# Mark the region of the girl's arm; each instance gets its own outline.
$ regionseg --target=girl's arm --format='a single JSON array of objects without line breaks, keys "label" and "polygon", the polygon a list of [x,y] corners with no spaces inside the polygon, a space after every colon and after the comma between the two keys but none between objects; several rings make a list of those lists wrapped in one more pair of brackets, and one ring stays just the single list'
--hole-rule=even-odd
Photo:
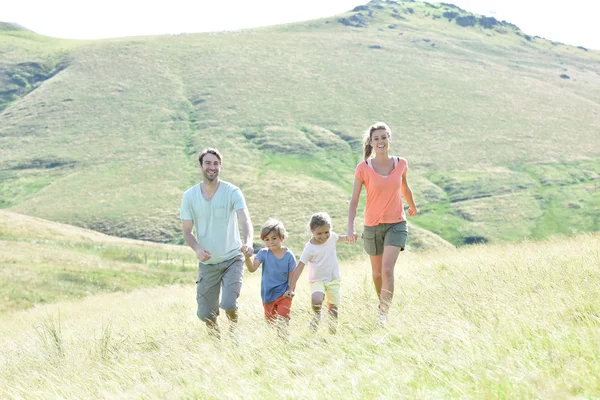
[{"label": "girl's arm", "polygon": [[354,243],[357,239],[357,235],[354,229],[354,222],[356,215],[361,192],[363,183],[358,177],[355,177],[353,188],[352,196],[349,205],[348,219],[347,230],[347,242]]},{"label": "girl's arm", "polygon": [[290,297],[294,294],[296,286],[297,281],[302,273],[305,265],[302,261],[299,261],[297,265],[289,275],[288,286],[288,292],[287,292]]},{"label": "girl's arm", "polygon": [[345,242],[349,242],[349,236],[345,235],[341,235],[337,238],[339,239],[335,242],[338,243]]},{"label": "girl's arm", "polygon": [[414,216],[418,213],[418,209],[417,208],[414,201],[412,191],[409,185],[408,184],[406,174],[402,176],[402,180],[401,191],[403,197],[406,199],[409,205],[408,213],[410,216]]}]

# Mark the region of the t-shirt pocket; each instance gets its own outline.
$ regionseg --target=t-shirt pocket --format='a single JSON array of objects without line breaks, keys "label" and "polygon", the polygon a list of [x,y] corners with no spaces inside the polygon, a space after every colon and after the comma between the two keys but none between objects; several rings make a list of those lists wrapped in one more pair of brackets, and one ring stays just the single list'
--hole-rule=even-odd
[{"label": "t-shirt pocket", "polygon": [[219,220],[223,220],[224,219],[227,217],[227,209],[225,208],[215,208],[214,211],[214,215],[215,219]]}]

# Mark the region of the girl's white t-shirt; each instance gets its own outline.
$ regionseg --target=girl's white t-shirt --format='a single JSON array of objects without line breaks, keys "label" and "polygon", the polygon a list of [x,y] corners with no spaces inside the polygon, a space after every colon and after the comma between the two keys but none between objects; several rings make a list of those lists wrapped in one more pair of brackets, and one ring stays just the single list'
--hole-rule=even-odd
[{"label": "girl's white t-shirt", "polygon": [[325,243],[318,245],[312,244],[309,240],[305,246],[299,261],[308,266],[308,272],[309,282],[314,282],[321,281],[328,282],[334,280],[340,279],[339,267],[337,259],[336,244],[340,236],[332,231],[329,238]]}]

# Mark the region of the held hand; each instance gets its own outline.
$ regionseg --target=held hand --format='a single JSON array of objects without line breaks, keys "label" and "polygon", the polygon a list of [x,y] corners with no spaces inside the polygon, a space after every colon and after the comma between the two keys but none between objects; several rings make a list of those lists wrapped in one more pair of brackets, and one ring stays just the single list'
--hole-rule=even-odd
[{"label": "held hand", "polygon": [[354,243],[357,241],[358,237],[356,232],[354,231],[348,231],[347,234],[347,242],[350,243]]},{"label": "held hand", "polygon": [[253,247],[250,245],[242,245],[240,249],[241,252],[246,256],[251,257],[253,254]]},{"label": "held hand", "polygon": [[408,210],[409,217],[410,216],[415,216],[418,212],[418,210],[416,206],[410,206]]},{"label": "held hand", "polygon": [[196,255],[199,260],[203,262],[206,261],[208,261],[211,257],[211,253],[209,250],[201,248],[200,248],[196,250]]},{"label": "held hand", "polygon": [[293,298],[295,294],[294,291],[289,290],[285,292],[284,295],[285,298]]}]

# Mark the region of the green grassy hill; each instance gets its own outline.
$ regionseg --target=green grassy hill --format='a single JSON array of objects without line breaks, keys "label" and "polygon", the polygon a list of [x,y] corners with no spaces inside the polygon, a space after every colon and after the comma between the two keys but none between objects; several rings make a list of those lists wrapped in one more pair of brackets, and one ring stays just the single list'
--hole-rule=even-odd
[{"label": "green grassy hill", "polygon": [[[409,178],[422,214],[410,222],[457,245],[481,241],[497,241],[599,230],[600,213],[598,128],[600,124],[600,53],[529,36],[510,24],[476,16],[450,5],[374,1],[358,10],[314,21],[235,32],[80,41],[52,39],[22,29],[0,28],[0,208],[121,236],[165,242],[180,241],[178,209],[182,192],[200,179],[194,158],[206,146],[217,146],[225,155],[223,178],[243,188],[254,223],[258,226],[269,216],[281,218],[291,232],[290,246],[302,246],[310,213],[327,210],[334,218],[334,229],[344,231],[354,167],[360,160],[360,139],[365,128],[377,119],[388,122],[394,133],[393,153],[409,159]],[[342,252],[350,257],[361,252],[358,246]]]},{"label": "green grassy hill", "polygon": [[130,291],[138,288],[182,283],[189,284],[196,282],[197,268],[194,253],[187,247],[154,243],[108,236],[97,232],[6,211],[0,210],[0,314],[69,299],[76,299],[100,293]]},{"label": "green grassy hill", "polygon": [[[186,246],[169,245],[109,236],[101,233],[11,212],[0,209],[0,312],[12,311],[61,300],[77,298],[105,292],[130,291],[138,288],[178,283],[189,284],[194,283],[197,275],[197,262],[194,252]],[[452,245],[427,231],[414,227],[411,249],[418,252],[449,249]],[[360,246],[346,245],[346,254],[355,246],[354,252],[360,251]],[[303,247],[293,247],[293,253],[300,255]]]},{"label": "green grassy hill", "polygon": [[93,296],[79,301],[64,301],[27,310],[0,314],[0,387],[1,397],[38,399],[163,398],[301,398],[349,399],[384,398],[551,399],[600,397],[600,283],[599,234],[586,234],[575,237],[511,244],[481,245],[432,253],[402,253],[396,271],[396,293],[386,329],[374,329],[377,303],[367,260],[341,263],[343,296],[337,335],[328,334],[326,317],[316,335],[309,332],[310,296],[307,280],[300,280],[293,303],[289,342],[282,342],[264,321],[260,294],[260,273],[247,274],[240,299],[240,322],[237,342],[225,334],[220,343],[208,337],[204,326],[195,316],[195,286],[180,285]]}]

